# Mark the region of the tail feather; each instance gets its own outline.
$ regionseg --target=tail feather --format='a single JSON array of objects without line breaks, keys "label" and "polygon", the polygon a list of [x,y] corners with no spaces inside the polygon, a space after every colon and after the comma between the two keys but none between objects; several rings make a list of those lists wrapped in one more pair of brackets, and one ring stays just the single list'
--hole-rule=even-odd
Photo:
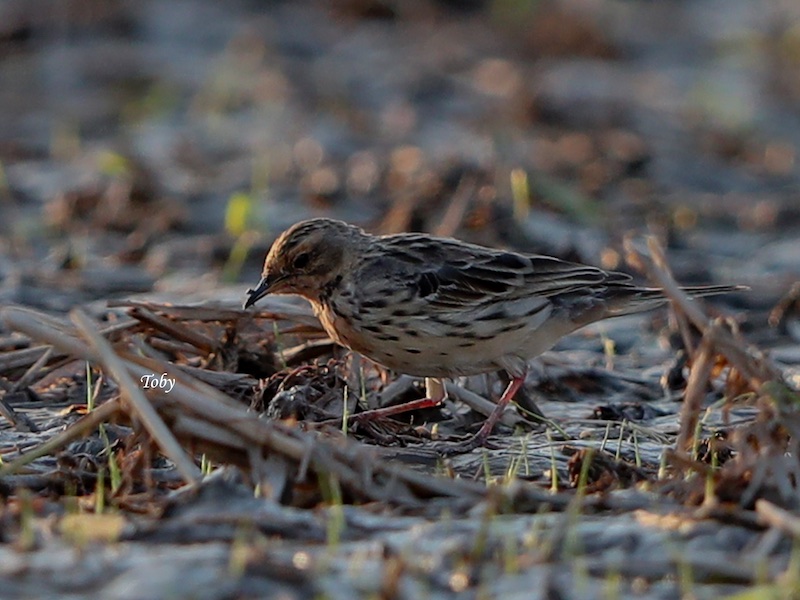
[{"label": "tail feather", "polygon": [[[608,316],[619,316],[647,311],[666,303],[669,299],[661,288],[651,288],[629,287],[625,286],[615,290],[614,299],[610,301],[607,307]],[[699,298],[746,290],[747,286],[735,285],[699,285],[680,287],[690,298]]]},{"label": "tail feather", "polygon": [[741,285],[701,285],[697,286],[684,286],[680,289],[685,292],[692,298],[697,298],[728,293],[739,291],[745,291],[749,289],[749,287]]}]

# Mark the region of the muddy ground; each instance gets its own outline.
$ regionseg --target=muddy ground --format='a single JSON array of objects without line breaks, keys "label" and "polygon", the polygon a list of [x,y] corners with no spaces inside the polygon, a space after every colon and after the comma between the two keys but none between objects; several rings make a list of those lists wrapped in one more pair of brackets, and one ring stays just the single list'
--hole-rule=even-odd
[{"label": "muddy ground", "polygon": [[[800,6],[732,0],[672,2],[341,0],[332,2],[7,0],[0,8],[0,598],[652,598],[795,597],[798,584],[800,297]],[[444,406],[362,423],[358,411],[422,397],[420,382],[387,370],[330,343],[303,300],[271,297],[249,312],[240,306],[272,241],[285,227],[310,216],[334,216],[376,232],[422,231],[625,270],[652,284],[738,284],[749,287],[696,306],[670,291],[674,308],[599,323],[567,338],[532,363],[520,407],[509,410],[485,449],[448,456],[441,448],[480,427],[484,398],[498,398],[504,384],[496,374],[455,380]]]}]

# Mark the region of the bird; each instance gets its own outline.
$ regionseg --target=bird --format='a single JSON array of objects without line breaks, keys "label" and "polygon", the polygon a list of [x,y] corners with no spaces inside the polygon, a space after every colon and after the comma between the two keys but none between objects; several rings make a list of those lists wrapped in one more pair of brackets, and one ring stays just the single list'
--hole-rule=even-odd
[{"label": "bird", "polygon": [[[331,218],[313,218],[293,224],[276,239],[267,254],[259,284],[247,291],[244,310],[268,294],[297,294],[307,299],[328,335],[337,343],[399,373],[425,378],[427,397],[416,406],[438,406],[446,397],[443,379],[504,370],[510,381],[487,420],[465,445],[467,449],[484,445],[506,407],[524,383],[530,360],[553,347],[562,337],[598,320],[649,310],[667,302],[663,289],[637,286],[630,275],[544,255],[526,254],[420,233],[373,235],[357,226]],[[739,286],[707,285],[681,288],[691,296],[699,297],[735,291]]]}]

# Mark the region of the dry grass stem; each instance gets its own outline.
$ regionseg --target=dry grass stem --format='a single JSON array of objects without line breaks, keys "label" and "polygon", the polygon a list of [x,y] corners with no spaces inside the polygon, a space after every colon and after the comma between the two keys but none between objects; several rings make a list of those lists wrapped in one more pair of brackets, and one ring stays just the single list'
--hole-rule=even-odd
[{"label": "dry grass stem", "polygon": [[[647,241],[649,255],[637,248],[631,240],[626,240],[626,249],[630,260],[648,275],[656,284],[664,289],[677,313],[684,315],[700,331],[702,338],[699,348],[694,352],[692,369],[686,391],[685,404],[681,412],[680,432],[675,446],[680,450],[691,446],[705,390],[712,374],[717,355],[724,356],[728,364],[745,378],[753,392],[765,394],[764,385],[768,383],[777,383],[784,389],[783,378],[780,369],[760,352],[747,348],[744,340],[732,332],[730,326],[722,319],[711,320],[703,313],[698,304],[683,292],[670,273],[664,253],[656,239],[651,236]],[[685,326],[681,332],[688,337]]]},{"label": "dry grass stem", "polygon": [[22,468],[40,457],[52,454],[65,446],[72,441],[78,439],[96,429],[99,425],[112,419],[121,409],[121,403],[119,399],[114,399],[103,404],[91,412],[85,415],[65,430],[33,449],[26,452],[21,456],[0,468],[0,477],[16,473]]},{"label": "dry grass stem", "polygon": [[70,312],[70,317],[80,332],[93,348],[95,359],[118,384],[121,391],[127,398],[139,419],[167,457],[174,462],[178,470],[187,482],[197,481],[201,475],[200,471],[186,454],[144,394],[138,382],[134,380],[124,362],[118,357],[109,343],[97,333],[93,322],[79,308]]},{"label": "dry grass stem", "polygon": [[176,321],[165,318],[154,313],[149,310],[142,307],[134,307],[130,312],[131,316],[176,339],[206,352],[214,350],[217,346],[216,342],[203,334],[189,329]]},{"label": "dry grass stem", "polygon": [[800,539],[800,518],[791,512],[780,507],[765,499],[758,499],[755,504],[755,509],[760,522],[781,531],[790,536],[796,539]]},{"label": "dry grass stem", "polygon": [[680,429],[674,446],[680,451],[689,451],[693,445],[698,421],[709,380],[714,364],[714,353],[711,343],[704,338],[697,352],[688,380],[680,413]]},{"label": "dry grass stem", "polygon": [[10,394],[29,385],[39,373],[46,364],[53,354],[53,346],[45,346],[45,351],[26,371],[20,379],[16,381],[8,391]]}]

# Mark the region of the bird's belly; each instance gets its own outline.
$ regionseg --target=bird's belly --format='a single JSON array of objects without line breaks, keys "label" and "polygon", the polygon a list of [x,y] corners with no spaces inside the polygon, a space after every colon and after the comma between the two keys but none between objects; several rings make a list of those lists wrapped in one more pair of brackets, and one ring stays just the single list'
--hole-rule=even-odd
[{"label": "bird's belly", "polygon": [[478,374],[503,369],[515,372],[528,360],[549,349],[567,331],[555,331],[549,322],[523,322],[514,327],[495,331],[490,328],[477,328],[468,323],[463,326],[438,326],[423,317],[409,318],[402,322],[396,321],[391,324],[376,325],[359,322],[357,318],[339,315],[331,310],[321,310],[318,315],[327,332],[337,342],[392,370],[415,376],[436,378]]},{"label": "bird's belly", "polygon": [[[382,326],[358,323],[356,319],[341,316],[330,310],[322,310],[318,315],[323,326],[334,341],[388,368],[405,374],[423,377],[445,377],[461,374],[453,371],[453,350],[440,338],[425,335],[411,336],[408,329],[395,326]],[[497,367],[486,367],[485,372]],[[471,373],[483,372],[471,369]]]}]

